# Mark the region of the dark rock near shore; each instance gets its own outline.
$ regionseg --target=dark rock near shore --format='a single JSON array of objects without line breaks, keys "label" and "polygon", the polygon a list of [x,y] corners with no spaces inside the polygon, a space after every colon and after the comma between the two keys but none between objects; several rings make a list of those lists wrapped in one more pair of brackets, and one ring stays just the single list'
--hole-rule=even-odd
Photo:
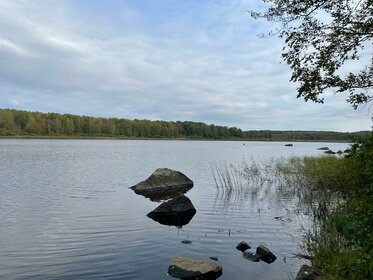
[{"label": "dark rock near shore", "polygon": [[147,214],[148,217],[162,224],[180,227],[184,225],[188,224],[195,214],[196,210],[189,198],[184,195],[180,195],[170,200],[165,202],[160,205],[154,210]]},{"label": "dark rock near shore", "polygon": [[238,243],[236,247],[236,249],[242,252],[246,251],[246,250],[251,248],[249,244],[244,241],[242,241]]},{"label": "dark rock near shore", "polygon": [[337,153],[331,150],[328,150],[323,152],[326,154],[335,154]]},{"label": "dark rock near shore", "polygon": [[275,261],[277,257],[266,247],[262,245],[259,245],[256,250],[256,254],[259,258],[261,260],[267,263],[271,263]]},{"label": "dark rock near shore", "polygon": [[146,180],[142,181],[135,185],[130,188],[136,193],[144,196],[156,201],[162,200],[174,197],[178,195],[186,192],[193,187],[193,182],[187,176],[180,172],[166,168],[159,168],[154,171]]},{"label": "dark rock near shore", "polygon": [[263,261],[269,264],[275,261],[277,258],[268,248],[262,245],[261,245],[257,247],[256,252],[257,253],[249,252],[247,251],[242,253],[242,255],[244,258],[253,262],[256,262]]},{"label": "dark rock near shore", "polygon": [[329,147],[321,147],[317,149],[320,150],[325,150],[325,151],[329,150]]},{"label": "dark rock near shore", "polygon": [[338,154],[340,155],[344,153],[343,152],[342,150],[338,150],[337,153]]},{"label": "dark rock near shore", "polygon": [[315,269],[306,265],[302,265],[302,266],[296,276],[295,280],[313,280],[317,279],[318,274]]},{"label": "dark rock near shore", "polygon": [[285,146],[290,147],[294,146],[292,145],[294,144],[285,144]]},{"label": "dark rock near shore", "polygon": [[168,268],[168,274],[173,277],[181,279],[190,280],[214,280],[218,278],[222,275],[222,267],[212,262],[205,260],[198,260],[187,257],[178,256],[171,259],[171,263]]}]

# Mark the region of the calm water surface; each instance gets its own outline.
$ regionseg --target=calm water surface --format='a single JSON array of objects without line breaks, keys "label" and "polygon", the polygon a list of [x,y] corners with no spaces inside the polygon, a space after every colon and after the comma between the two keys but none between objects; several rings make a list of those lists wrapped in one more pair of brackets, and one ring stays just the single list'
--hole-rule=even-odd
[{"label": "calm water surface", "polygon": [[[278,193],[253,195],[231,198],[218,193],[212,176],[211,165],[226,163],[238,164],[244,159],[248,162],[253,160],[260,161],[273,158],[322,154],[316,148],[327,145],[334,150],[345,149],[348,144],[326,143],[295,143],[293,147],[284,147],[284,143],[241,142],[179,141],[57,140],[13,140],[1,139],[0,144],[0,279],[174,279],[167,275],[167,269],[172,256],[180,255],[203,259],[218,257],[223,269],[222,279],[289,279],[295,275],[301,264],[299,260],[292,257],[292,253],[300,253],[301,227],[306,219],[305,215],[299,210],[295,199]],[[194,181],[194,188],[187,193],[198,211],[189,224],[180,229],[172,226],[164,226],[148,218],[146,214],[159,205],[135,193],[127,188],[146,178],[158,167],[167,167],[181,171]],[[251,262],[243,258],[240,252],[234,248],[240,240],[245,240],[254,247],[264,243],[278,257],[273,264]],[[193,244],[181,244],[184,239],[192,240]],[[284,216],[284,220],[275,220],[274,216]]]}]

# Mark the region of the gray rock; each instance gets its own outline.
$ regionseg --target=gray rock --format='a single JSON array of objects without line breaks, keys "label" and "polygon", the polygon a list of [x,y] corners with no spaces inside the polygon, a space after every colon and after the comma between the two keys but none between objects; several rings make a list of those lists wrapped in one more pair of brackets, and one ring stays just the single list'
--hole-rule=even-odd
[{"label": "gray rock", "polygon": [[329,150],[329,147],[321,147],[317,149],[320,150],[325,150],[325,151]]},{"label": "gray rock", "polygon": [[259,258],[261,260],[267,263],[271,263],[275,261],[277,257],[266,247],[263,245],[259,245],[256,250],[256,254]]},{"label": "gray rock", "polygon": [[196,210],[189,198],[182,194],[168,201],[164,202],[151,212],[147,214],[148,217],[162,224],[167,225],[171,225],[175,226],[180,227],[189,223],[189,222],[195,214]]},{"label": "gray rock", "polygon": [[335,154],[337,153],[331,150],[328,150],[323,152],[326,154]]},{"label": "gray rock", "polygon": [[340,155],[344,153],[343,152],[342,150],[338,150],[337,153],[338,154]]},{"label": "gray rock", "polygon": [[249,244],[244,241],[242,241],[238,243],[236,247],[236,249],[242,252],[246,251],[246,250],[251,248]]},{"label": "gray rock", "polygon": [[222,275],[222,267],[212,262],[205,260],[197,260],[192,258],[186,257],[179,256],[171,258],[171,263],[168,268],[168,274],[173,277],[181,279],[192,280],[201,279],[214,280]]},{"label": "gray rock", "polygon": [[171,198],[182,193],[186,192],[193,187],[193,182],[187,176],[180,172],[166,168],[161,168],[155,170],[146,180],[142,181],[135,185],[130,188],[137,194],[139,194],[149,198],[152,200],[161,200]]},{"label": "gray rock", "polygon": [[190,244],[193,242],[190,240],[182,240],[181,243],[186,244]]},{"label": "gray rock", "polygon": [[294,146],[292,145],[294,144],[285,144],[285,146],[290,147]]},{"label": "gray rock", "polygon": [[209,257],[209,259],[216,261],[220,260],[217,258],[219,257]]},{"label": "gray rock", "polygon": [[315,269],[306,265],[302,265],[302,266],[298,272],[296,276],[295,280],[313,280],[317,279],[318,274]]}]

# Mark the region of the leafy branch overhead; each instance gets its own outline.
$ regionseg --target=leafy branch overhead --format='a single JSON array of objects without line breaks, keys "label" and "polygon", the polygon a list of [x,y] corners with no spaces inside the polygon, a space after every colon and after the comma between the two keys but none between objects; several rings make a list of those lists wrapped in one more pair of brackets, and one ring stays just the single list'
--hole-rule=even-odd
[{"label": "leafy branch overhead", "polygon": [[355,110],[359,105],[372,101],[373,75],[373,0],[262,0],[269,5],[265,12],[250,11],[252,17],[256,19],[261,18],[280,24],[280,28],[270,33],[271,36],[278,35],[285,40],[282,57],[292,69],[291,81],[299,83],[297,97],[302,97],[307,101],[309,100],[323,104],[325,93],[330,92],[348,94],[347,102],[351,104]]}]

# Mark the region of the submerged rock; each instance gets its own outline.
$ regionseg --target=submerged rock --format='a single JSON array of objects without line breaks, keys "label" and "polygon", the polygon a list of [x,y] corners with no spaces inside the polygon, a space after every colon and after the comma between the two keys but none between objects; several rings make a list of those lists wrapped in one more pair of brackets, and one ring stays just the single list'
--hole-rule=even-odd
[{"label": "submerged rock", "polygon": [[254,253],[250,252],[243,252],[242,255],[244,258],[253,262],[258,262],[260,261],[260,257]]},{"label": "submerged rock", "polygon": [[196,210],[189,198],[182,194],[170,200],[165,202],[160,205],[154,210],[147,214],[148,217],[162,224],[180,227],[184,225],[188,224],[195,214]]},{"label": "submerged rock", "polygon": [[190,244],[193,242],[190,240],[182,240],[181,243],[186,244]]},{"label": "submerged rock", "polygon": [[242,241],[238,243],[236,247],[236,249],[243,252],[246,251],[246,250],[251,248],[249,244],[244,241]]},{"label": "submerged rock", "polygon": [[186,192],[193,187],[193,182],[185,175],[181,172],[166,168],[159,168],[154,171],[146,180],[142,181],[135,185],[130,188],[137,194],[139,194],[149,198],[152,200],[161,200],[171,198],[179,194]]},{"label": "submerged rock", "polygon": [[325,147],[327,146],[318,148],[318,150],[325,150],[325,151],[329,150],[329,147]]},{"label": "submerged rock", "polygon": [[292,145],[294,144],[285,144],[285,146],[290,147],[294,146]]},{"label": "submerged rock", "polygon": [[326,154],[335,154],[337,153],[331,150],[328,150],[323,152]]},{"label": "submerged rock", "polygon": [[295,280],[313,280],[317,279],[318,274],[315,269],[306,265],[302,265],[302,266],[296,276]]},{"label": "submerged rock", "polygon": [[171,263],[168,268],[168,274],[173,277],[181,279],[191,280],[195,280],[199,279],[200,280],[205,279],[210,280],[214,280],[222,275],[222,267],[212,262],[205,260],[197,260],[192,258],[186,257],[179,256],[171,258]]}]

